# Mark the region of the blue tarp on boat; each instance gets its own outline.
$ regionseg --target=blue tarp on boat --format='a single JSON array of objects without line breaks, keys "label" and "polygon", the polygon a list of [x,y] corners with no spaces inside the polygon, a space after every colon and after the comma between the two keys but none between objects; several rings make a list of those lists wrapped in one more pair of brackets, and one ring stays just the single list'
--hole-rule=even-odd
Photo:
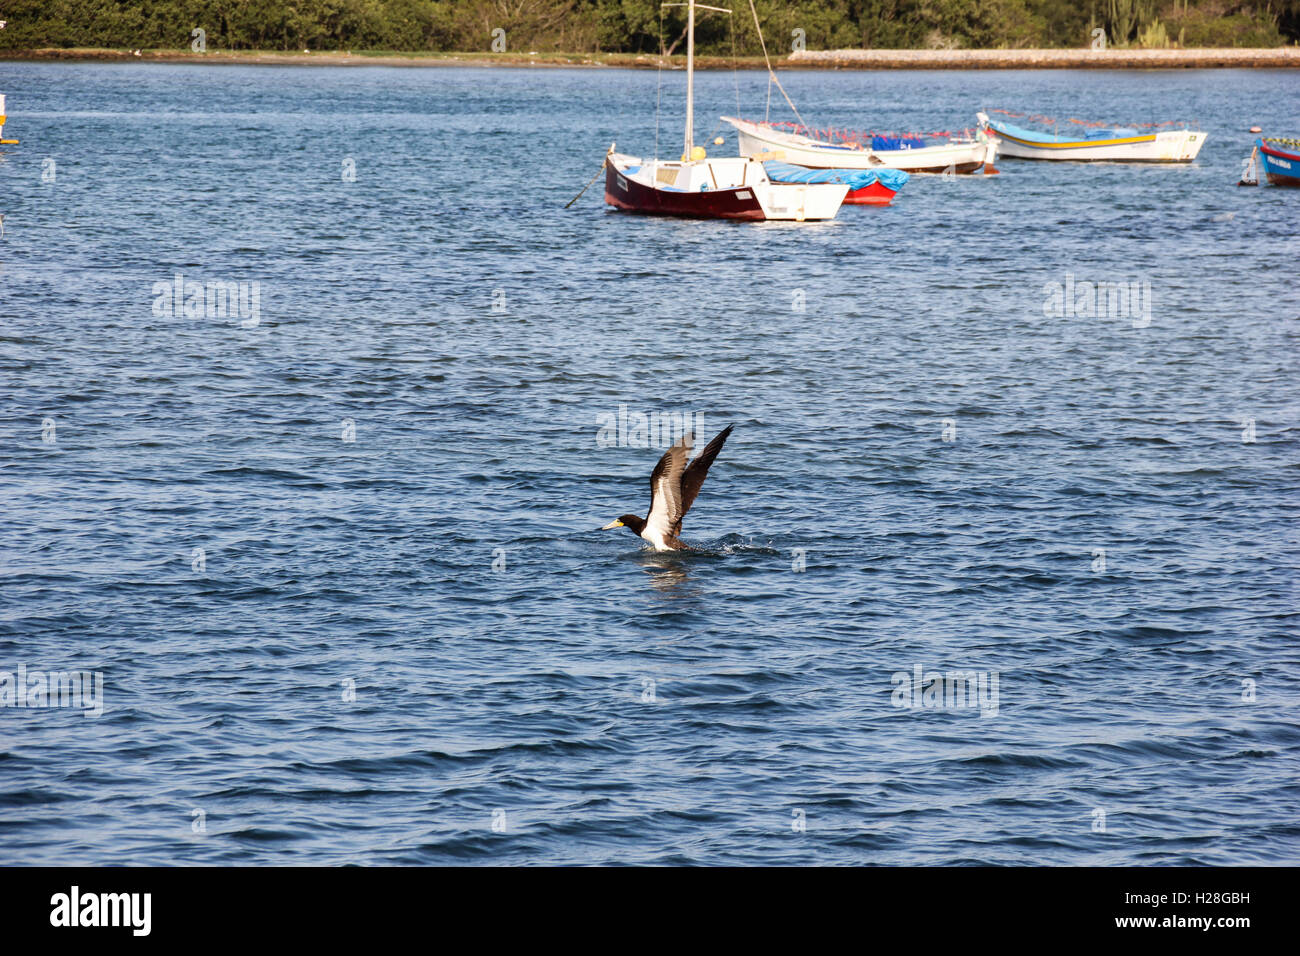
[{"label": "blue tarp on boat", "polygon": [[844,183],[849,185],[851,191],[863,189],[878,181],[893,191],[900,189],[909,179],[909,174],[901,170],[890,169],[868,170],[833,169],[814,169],[777,161],[766,161],[763,165],[770,179],[775,182],[809,183]]},{"label": "blue tarp on boat", "polygon": [[904,134],[900,136],[888,135],[872,135],[871,149],[875,151],[895,151],[905,149],[924,148],[927,143],[925,138],[915,134]]}]

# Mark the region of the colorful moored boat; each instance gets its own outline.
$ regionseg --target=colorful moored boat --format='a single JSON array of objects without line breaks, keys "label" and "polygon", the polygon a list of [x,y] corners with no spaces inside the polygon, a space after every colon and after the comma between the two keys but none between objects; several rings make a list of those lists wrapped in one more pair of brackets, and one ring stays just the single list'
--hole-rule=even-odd
[{"label": "colorful moored boat", "polygon": [[1261,160],[1267,180],[1271,185],[1281,186],[1300,187],[1300,139],[1286,138],[1258,138],[1256,142],[1256,149]]},{"label": "colorful moored boat", "polygon": [[1057,131],[1049,132],[1019,126],[1000,120],[993,120],[983,111],[977,114],[982,129],[998,139],[998,152],[1004,156],[1032,159],[1079,161],[1148,162],[1189,162],[1195,159],[1207,138],[1205,132],[1184,128],[1145,132],[1133,127],[1095,127],[1076,121],[1078,128],[1062,133]]}]

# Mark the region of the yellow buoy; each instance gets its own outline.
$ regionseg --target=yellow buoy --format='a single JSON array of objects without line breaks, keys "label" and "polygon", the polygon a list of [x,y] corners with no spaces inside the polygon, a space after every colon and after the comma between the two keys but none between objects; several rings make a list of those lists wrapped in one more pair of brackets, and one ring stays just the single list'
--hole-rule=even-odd
[{"label": "yellow buoy", "polygon": [[694,161],[702,160],[706,158],[706,150],[701,146],[693,146],[691,152],[691,159]]}]

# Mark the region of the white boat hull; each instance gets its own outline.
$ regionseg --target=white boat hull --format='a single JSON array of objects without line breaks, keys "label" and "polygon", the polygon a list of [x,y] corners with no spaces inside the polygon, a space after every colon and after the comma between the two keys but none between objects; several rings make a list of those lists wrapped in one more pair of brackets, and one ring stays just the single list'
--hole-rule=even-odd
[{"label": "white boat hull", "polygon": [[761,156],[811,168],[869,169],[894,169],[922,173],[969,172],[996,161],[997,147],[995,140],[982,135],[973,140],[959,140],[938,146],[879,151],[848,144],[842,145],[826,143],[796,134],[786,133],[761,124],[729,117],[721,117],[738,131],[740,155],[748,157]]},{"label": "white boat hull", "polygon": [[843,184],[815,184],[777,183],[769,182],[754,188],[768,220],[783,221],[823,221],[835,218],[850,188]]}]

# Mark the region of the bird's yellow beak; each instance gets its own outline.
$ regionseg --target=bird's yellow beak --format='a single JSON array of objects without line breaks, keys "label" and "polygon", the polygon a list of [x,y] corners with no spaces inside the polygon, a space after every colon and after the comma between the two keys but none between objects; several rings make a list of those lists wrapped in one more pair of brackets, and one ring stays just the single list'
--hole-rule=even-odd
[{"label": "bird's yellow beak", "polygon": [[599,530],[608,530],[617,528],[625,526],[621,520],[616,520],[604,526]]}]

